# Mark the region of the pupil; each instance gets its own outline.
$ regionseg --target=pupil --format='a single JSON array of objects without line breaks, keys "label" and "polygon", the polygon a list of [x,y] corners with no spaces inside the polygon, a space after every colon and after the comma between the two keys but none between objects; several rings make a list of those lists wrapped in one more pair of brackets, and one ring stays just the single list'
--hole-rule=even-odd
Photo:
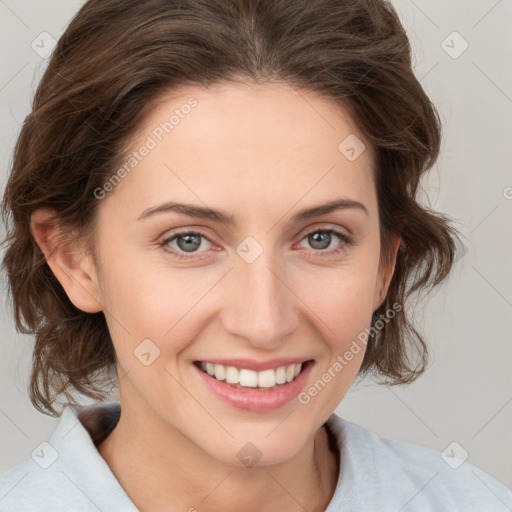
[{"label": "pupil", "polygon": [[[324,249],[329,246],[330,240],[330,234],[325,232],[318,232],[311,235],[310,236],[312,237],[313,241],[312,246],[318,249]],[[318,243],[316,242],[320,242],[321,247],[315,247],[314,243]]]},{"label": "pupil", "polygon": [[[180,235],[177,240],[178,244],[178,245],[182,250],[186,251],[191,252],[196,249],[200,246],[200,238],[195,234],[188,234],[184,235]],[[181,241],[182,240],[186,239],[186,243],[182,244]],[[189,243],[195,238],[196,242]]]}]

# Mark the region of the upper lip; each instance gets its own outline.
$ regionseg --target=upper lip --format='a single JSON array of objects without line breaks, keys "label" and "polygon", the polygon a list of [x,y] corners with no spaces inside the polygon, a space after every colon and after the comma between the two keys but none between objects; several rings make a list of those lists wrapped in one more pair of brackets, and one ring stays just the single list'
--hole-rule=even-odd
[{"label": "upper lip", "polygon": [[269,369],[276,369],[283,366],[288,366],[294,364],[300,364],[311,360],[312,359],[296,357],[294,358],[280,358],[264,361],[259,361],[241,358],[235,359],[216,359],[218,358],[199,360],[199,361],[207,363],[218,364],[227,367],[235,367],[241,369],[247,369],[257,371],[263,371]]}]

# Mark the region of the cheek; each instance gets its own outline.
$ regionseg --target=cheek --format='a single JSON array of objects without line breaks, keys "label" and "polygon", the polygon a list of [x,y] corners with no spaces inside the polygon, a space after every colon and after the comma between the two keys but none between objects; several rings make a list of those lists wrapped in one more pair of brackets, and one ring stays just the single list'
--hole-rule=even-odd
[{"label": "cheek", "polygon": [[362,256],[357,263],[352,260],[339,268],[317,271],[316,279],[305,279],[299,295],[315,314],[309,316],[314,320],[319,337],[324,342],[320,345],[318,377],[325,382],[329,382],[328,386],[331,391],[324,396],[326,408],[335,407],[340,402],[355,378],[361,366],[366,349],[366,343],[371,321],[373,301],[376,285],[378,260],[370,256],[363,261]]},{"label": "cheek", "polygon": [[296,289],[300,297],[315,314],[320,318],[338,335],[365,327],[371,315],[377,280],[377,261],[370,260],[356,263],[352,261],[346,261],[337,268],[320,268],[298,280]]},{"label": "cheek", "polygon": [[[122,258],[117,254],[109,254],[107,261],[116,261],[104,271],[103,303],[107,312],[107,319],[114,340],[124,340],[117,343],[122,351],[133,350],[143,339],[151,339],[160,349],[176,353],[185,348],[190,339],[199,334],[210,316],[223,307],[235,306],[229,303],[224,304],[208,299],[209,293],[213,291],[212,297],[223,297],[222,286],[230,286],[229,277],[225,280],[219,280],[225,272],[224,267],[213,265],[191,268],[179,268],[176,263],[169,262],[162,256],[148,258],[147,254],[134,250],[126,250]],[[301,300],[290,297],[289,307],[297,308],[312,321],[328,340],[340,350],[366,327],[371,317],[373,296],[375,290],[378,247],[365,247],[354,250],[338,262],[323,264],[302,263],[297,266],[291,266],[282,277]]]},{"label": "cheek", "polygon": [[[341,377],[335,380],[345,389],[344,383],[351,383],[358,371],[363,359],[366,348],[365,337],[371,322],[371,294],[358,289],[347,292],[342,291],[326,295],[323,299],[323,304],[318,306],[322,322],[317,322],[317,326],[322,329],[320,334],[324,341],[323,352],[325,357],[321,357],[322,373],[330,370]],[[341,357],[342,368],[338,366]]]},{"label": "cheek", "polygon": [[105,272],[105,277],[102,288],[104,291],[103,302],[106,312],[107,322],[120,360],[124,358],[127,364],[134,351],[143,340],[149,339],[163,352],[177,353],[186,347],[190,339],[199,334],[204,326],[198,322],[198,315],[207,316],[204,309],[208,303],[207,298],[208,292],[213,289],[218,280],[217,273],[199,268],[193,269],[185,269],[171,268],[164,263],[150,264],[141,257],[140,260],[124,258]]}]

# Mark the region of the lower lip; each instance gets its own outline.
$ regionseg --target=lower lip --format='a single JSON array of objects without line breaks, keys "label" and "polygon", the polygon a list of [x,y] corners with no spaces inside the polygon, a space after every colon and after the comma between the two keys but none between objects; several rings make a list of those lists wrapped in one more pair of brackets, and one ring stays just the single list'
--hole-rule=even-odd
[{"label": "lower lip", "polygon": [[278,388],[273,390],[241,389],[232,386],[223,381],[219,381],[201,370],[194,364],[192,365],[198,373],[202,380],[211,391],[221,399],[235,407],[249,411],[260,412],[274,410],[283,406],[297,396],[303,387],[314,363],[313,361],[308,361],[305,365],[300,374],[292,381],[282,385]]}]

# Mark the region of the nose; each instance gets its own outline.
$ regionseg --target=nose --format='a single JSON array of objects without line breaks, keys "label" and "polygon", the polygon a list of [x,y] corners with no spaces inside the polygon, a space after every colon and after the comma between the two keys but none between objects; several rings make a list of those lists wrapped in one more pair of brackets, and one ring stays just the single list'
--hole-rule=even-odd
[{"label": "nose", "polygon": [[264,251],[258,258],[250,263],[241,258],[237,259],[234,268],[229,274],[226,284],[226,291],[225,304],[221,311],[222,322],[224,329],[232,335],[244,338],[254,347],[269,350],[273,350],[279,347],[285,337],[292,335],[296,330],[299,323],[298,299],[289,283],[290,277],[284,265],[278,262],[272,255],[271,251]]}]

